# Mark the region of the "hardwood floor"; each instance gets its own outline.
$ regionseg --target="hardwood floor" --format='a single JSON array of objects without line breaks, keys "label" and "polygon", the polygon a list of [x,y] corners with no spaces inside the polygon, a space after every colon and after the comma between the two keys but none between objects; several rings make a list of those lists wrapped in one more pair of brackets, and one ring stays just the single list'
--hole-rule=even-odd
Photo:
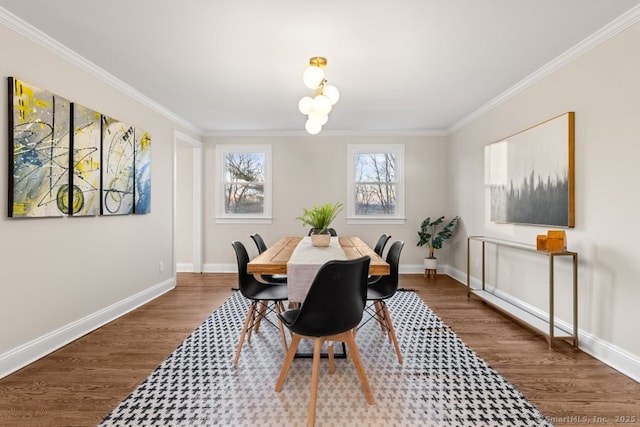
[{"label": "hardwood floor", "polygon": [[[180,273],[176,289],[11,375],[0,380],[0,426],[94,426],[142,381],[214,310],[232,293],[231,288],[236,286],[236,274],[194,274]],[[558,343],[555,350],[549,350],[545,339],[476,300],[466,299],[466,288],[446,275],[434,279],[425,279],[420,275],[401,275],[400,287],[416,290],[421,297],[477,354],[512,383],[556,425],[640,425],[640,384],[565,343]]]}]

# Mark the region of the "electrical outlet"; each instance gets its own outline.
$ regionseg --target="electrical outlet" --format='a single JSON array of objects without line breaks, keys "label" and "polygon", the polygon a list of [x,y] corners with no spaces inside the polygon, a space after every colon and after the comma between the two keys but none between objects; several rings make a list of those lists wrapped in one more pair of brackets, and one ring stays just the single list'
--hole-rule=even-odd
[{"label": "electrical outlet", "polygon": [[160,261],[159,266],[159,271],[160,273],[164,272],[164,262],[162,261]]},{"label": "electrical outlet", "polygon": [[475,268],[478,269],[481,267],[480,260],[479,258],[475,258],[474,265]]}]

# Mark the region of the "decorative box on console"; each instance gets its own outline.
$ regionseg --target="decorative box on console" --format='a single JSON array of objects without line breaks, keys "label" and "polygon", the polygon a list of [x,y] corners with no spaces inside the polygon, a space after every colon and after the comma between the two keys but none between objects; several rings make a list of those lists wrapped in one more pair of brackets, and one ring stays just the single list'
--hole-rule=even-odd
[{"label": "decorative box on console", "polygon": [[548,230],[547,235],[538,235],[536,239],[536,246],[537,250],[543,250],[549,252],[566,252],[566,235],[565,231],[561,230]]}]

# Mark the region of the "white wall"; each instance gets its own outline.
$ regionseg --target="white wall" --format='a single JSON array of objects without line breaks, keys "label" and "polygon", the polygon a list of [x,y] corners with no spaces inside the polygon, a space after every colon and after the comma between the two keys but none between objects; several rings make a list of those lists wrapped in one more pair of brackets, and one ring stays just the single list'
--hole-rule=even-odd
[{"label": "white wall", "polygon": [[[7,77],[12,76],[103,113],[113,116],[150,132],[152,139],[152,197],[150,214],[109,217],[76,217],[17,219],[7,217],[7,192],[8,158],[7,149],[0,150],[0,187],[3,195],[0,199],[0,247],[0,377],[11,372],[153,297],[175,286],[172,227],[173,151],[173,123],[166,118],[29,39],[0,24],[0,73],[2,77],[2,117],[0,131],[5,148],[7,143]],[[164,272],[159,271],[159,262],[164,262]]]},{"label": "white wall", "polygon": [[[304,227],[295,218],[301,215],[304,207],[308,208],[315,204],[338,201],[346,203],[347,185],[347,144],[369,144],[396,143],[405,145],[406,173],[406,221],[404,225],[347,225],[345,212],[339,214],[333,225],[340,235],[356,235],[361,237],[369,244],[373,246],[381,233],[386,232],[392,235],[392,240],[405,240],[405,246],[401,260],[403,268],[421,271],[426,249],[416,247],[418,226],[426,216],[451,215],[452,198],[448,167],[448,150],[445,136],[328,136],[311,136],[217,137],[205,138],[204,215],[204,255],[205,271],[235,271],[235,256],[230,244],[235,239],[243,241],[253,257],[257,252],[249,236],[255,232],[261,233],[268,245],[285,235],[306,234],[308,227]],[[246,224],[216,224],[215,219],[214,191],[215,173],[215,144],[261,144],[272,144],[273,188],[273,223],[268,225]],[[443,264],[447,262],[447,252],[446,247],[438,254]]]},{"label": "white wall", "polygon": [[176,217],[175,221],[176,247],[176,263],[179,271],[193,271],[193,242],[194,238],[193,233],[193,205],[194,201],[193,192],[193,147],[189,144],[178,142],[176,146]]},{"label": "white wall", "polygon": [[[425,216],[461,214],[462,220],[457,236],[438,257],[455,268],[451,272],[462,280],[466,268],[465,235],[484,234],[532,243],[540,228],[489,224],[487,217],[483,183],[483,146],[567,111],[576,111],[576,228],[568,231],[569,248],[580,253],[580,313],[581,347],[635,378],[640,378],[640,342],[637,331],[637,304],[640,300],[639,269],[635,245],[640,233],[633,223],[639,205],[633,185],[640,180],[640,170],[637,166],[640,107],[640,28],[637,24],[449,136],[321,136],[209,137],[204,148],[204,271],[233,271],[236,263],[229,242],[241,238],[255,255],[249,233],[260,232],[269,244],[286,234],[306,231],[295,219],[303,208],[318,202],[346,199],[346,146],[355,143],[405,143],[407,174],[407,222],[403,225],[375,226],[347,225],[343,215],[334,223],[341,235],[356,234],[372,245],[382,231],[406,242],[401,263],[406,269],[420,269],[425,249],[415,247],[417,227]],[[148,131],[152,134],[152,214],[140,216],[37,219],[0,219],[0,377],[175,285],[173,245],[173,132],[177,123],[6,27],[0,24],[0,69],[3,79],[12,75]],[[273,225],[217,225],[214,216],[214,171],[215,143],[268,143],[273,145],[274,187]],[[521,299],[545,310],[542,280],[546,280],[546,267],[536,258],[503,257],[499,284]],[[7,189],[7,150],[0,151],[0,189]],[[0,121],[0,135],[8,135],[6,119]],[[7,197],[0,197],[0,211],[7,213]],[[564,305],[558,309],[561,318],[568,319],[568,312]],[[567,268],[560,268],[559,276],[567,276]],[[568,299],[567,291],[560,289],[561,298]],[[159,263],[164,262],[165,272],[159,272]],[[6,83],[2,92],[7,100]]]},{"label": "white wall", "polygon": [[[465,232],[469,235],[486,235],[535,244],[535,235],[546,233],[546,228],[491,224],[488,219],[483,182],[483,146],[568,111],[575,111],[576,123],[575,165],[576,179],[576,227],[567,231],[568,249],[579,253],[579,328],[581,332],[581,347],[635,378],[640,379],[640,335],[638,331],[638,304],[640,300],[640,261],[637,244],[640,239],[640,229],[635,225],[640,204],[635,187],[640,180],[640,138],[640,24],[636,24],[570,63],[451,135],[451,161],[456,210],[463,217]],[[488,278],[499,288],[534,306],[547,311],[547,268],[542,257],[505,253],[493,267],[500,276]],[[561,319],[569,322],[571,314],[570,269],[561,262],[558,287],[560,299],[555,306]],[[456,251],[453,263],[460,278],[466,276],[466,247]],[[471,274],[477,279],[480,273],[476,267]]]}]

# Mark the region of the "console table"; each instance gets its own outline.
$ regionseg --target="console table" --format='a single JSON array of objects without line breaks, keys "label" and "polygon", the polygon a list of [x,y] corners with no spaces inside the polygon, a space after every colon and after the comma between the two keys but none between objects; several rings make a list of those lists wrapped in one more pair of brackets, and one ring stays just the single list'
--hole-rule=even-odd
[{"label": "console table", "polygon": [[[569,340],[577,350],[578,346],[578,289],[577,285],[578,253],[569,251],[555,252],[541,251],[530,245],[482,236],[469,236],[467,243],[467,295],[469,299],[473,294],[488,304],[508,315],[523,322],[543,334],[552,349],[554,340]],[[487,244],[535,253],[548,258],[549,270],[548,284],[549,288],[549,320],[544,319],[521,308],[486,290],[485,285],[485,248]],[[555,325],[554,308],[554,262],[556,257],[571,257],[573,262],[573,318],[572,331],[567,331],[560,327]],[[471,247],[471,241],[481,241],[482,253],[482,289],[471,289],[470,263]]]}]

